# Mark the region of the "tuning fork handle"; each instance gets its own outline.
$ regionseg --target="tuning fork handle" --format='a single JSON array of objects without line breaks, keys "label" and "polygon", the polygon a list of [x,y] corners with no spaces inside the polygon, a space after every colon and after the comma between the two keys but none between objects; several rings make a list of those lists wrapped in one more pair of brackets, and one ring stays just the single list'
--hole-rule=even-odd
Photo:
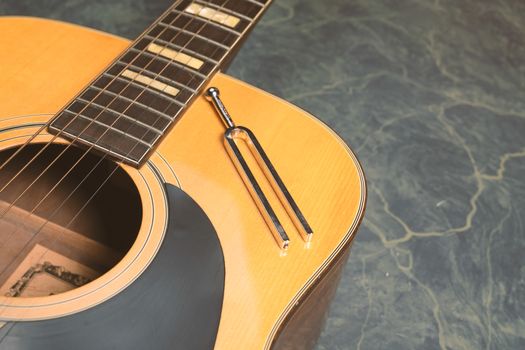
[{"label": "tuning fork handle", "polygon": [[279,199],[301,236],[305,242],[310,242],[313,234],[313,231],[261,145],[252,131],[246,127],[242,126],[236,126],[219,96],[219,90],[213,87],[208,89],[207,96],[214,106],[227,128],[224,134],[225,145],[226,149],[236,168],[253,198],[258,208],[270,229],[277,243],[281,249],[287,249],[290,242],[289,238],[271,206],[239,148],[236,143],[236,140],[242,140],[247,146],[258,165],[271,185],[273,190]]}]

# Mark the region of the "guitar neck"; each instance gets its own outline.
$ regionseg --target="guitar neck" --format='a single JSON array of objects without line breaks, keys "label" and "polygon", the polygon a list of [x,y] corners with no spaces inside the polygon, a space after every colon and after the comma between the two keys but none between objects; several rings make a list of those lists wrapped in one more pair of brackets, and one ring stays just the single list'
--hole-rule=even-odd
[{"label": "guitar neck", "polygon": [[170,8],[136,40],[101,74],[95,79],[55,116],[48,127],[49,131],[103,152],[131,165],[140,166],[173,124],[181,117],[185,110],[200,93],[212,76],[232,58],[234,53],[248,33],[269,5],[271,0],[196,0],[192,1],[178,1]]}]

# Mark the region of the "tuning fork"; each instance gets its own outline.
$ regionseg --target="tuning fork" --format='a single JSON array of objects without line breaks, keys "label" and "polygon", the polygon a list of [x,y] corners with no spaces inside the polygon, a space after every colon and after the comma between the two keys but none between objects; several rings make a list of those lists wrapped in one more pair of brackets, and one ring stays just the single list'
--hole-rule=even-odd
[{"label": "tuning fork", "polygon": [[221,118],[226,127],[224,135],[224,145],[231,159],[269,228],[272,233],[275,240],[281,249],[285,250],[289,248],[290,240],[287,234],[247,163],[235,141],[240,140],[245,143],[277,196],[300,234],[302,238],[305,242],[310,242],[313,235],[313,231],[279,175],[254,134],[251,130],[246,127],[236,125],[219,96],[221,92],[215,87],[207,88],[206,97],[210,101]]}]

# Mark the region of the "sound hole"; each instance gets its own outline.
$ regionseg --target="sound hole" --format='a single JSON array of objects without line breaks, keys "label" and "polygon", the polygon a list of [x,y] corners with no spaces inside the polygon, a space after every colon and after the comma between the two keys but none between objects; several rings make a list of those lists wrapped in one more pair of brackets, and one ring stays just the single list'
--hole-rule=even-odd
[{"label": "sound hole", "polygon": [[[141,224],[142,210],[139,192],[130,176],[114,162],[76,147],[58,144],[32,144],[25,147],[0,169],[0,294],[11,297],[30,297],[54,295],[79,287],[99,277],[120,261],[135,241]],[[0,166],[17,151],[17,147],[0,151]]]}]

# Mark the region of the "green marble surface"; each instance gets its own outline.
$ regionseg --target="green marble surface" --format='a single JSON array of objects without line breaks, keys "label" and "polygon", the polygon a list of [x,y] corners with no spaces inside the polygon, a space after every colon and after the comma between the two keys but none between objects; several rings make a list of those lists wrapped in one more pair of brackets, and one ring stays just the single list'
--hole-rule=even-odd
[{"label": "green marble surface", "polygon": [[[368,208],[326,324],[316,349],[525,349],[525,9],[525,1],[436,0],[432,1],[402,0],[276,0],[230,67],[228,73],[291,101],[308,110],[333,127],[355,151],[363,164],[369,183]],[[133,38],[172,2],[165,0],[68,0],[1,0],[0,14],[41,16],[78,23]]]}]

